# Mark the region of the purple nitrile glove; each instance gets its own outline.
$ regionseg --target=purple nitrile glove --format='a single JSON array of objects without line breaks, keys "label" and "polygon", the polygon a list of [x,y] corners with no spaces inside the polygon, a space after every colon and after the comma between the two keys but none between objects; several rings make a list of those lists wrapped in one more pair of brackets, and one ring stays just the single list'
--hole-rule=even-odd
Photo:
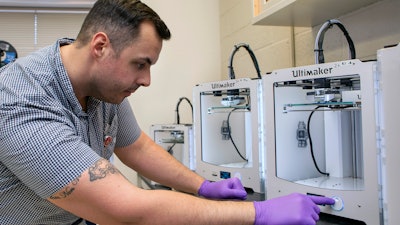
[{"label": "purple nitrile glove", "polygon": [[317,205],[332,205],[335,203],[334,199],[326,197],[304,195],[304,194],[295,193],[285,196],[271,199],[266,201],[258,202],[254,202],[254,206],[256,211],[256,215],[254,225],[315,225],[319,219],[319,215],[320,209]]},{"label": "purple nitrile glove", "polygon": [[211,182],[207,180],[204,181],[198,191],[198,194],[206,198],[217,199],[236,199],[245,200],[247,196],[247,193],[239,179],[235,177],[236,178],[231,178],[222,180],[215,182]]}]

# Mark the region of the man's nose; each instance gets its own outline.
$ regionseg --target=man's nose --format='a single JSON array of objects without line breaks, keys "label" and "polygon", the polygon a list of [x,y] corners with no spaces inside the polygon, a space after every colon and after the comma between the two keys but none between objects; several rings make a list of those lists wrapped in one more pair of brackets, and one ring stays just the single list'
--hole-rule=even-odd
[{"label": "man's nose", "polygon": [[147,74],[139,79],[137,82],[137,84],[141,86],[148,87],[151,83],[151,77],[149,72],[148,74]]}]

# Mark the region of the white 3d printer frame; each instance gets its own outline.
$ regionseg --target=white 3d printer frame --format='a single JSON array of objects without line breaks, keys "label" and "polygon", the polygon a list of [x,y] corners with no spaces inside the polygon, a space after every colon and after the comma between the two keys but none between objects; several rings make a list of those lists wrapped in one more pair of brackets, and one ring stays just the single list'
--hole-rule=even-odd
[{"label": "white 3d printer frame", "polygon": [[[263,124],[262,117],[261,96],[262,98],[261,79],[256,79],[242,78],[201,84],[194,87],[193,92],[194,120],[194,134],[196,157],[196,172],[207,179],[212,181],[216,181],[232,177],[236,177],[240,178],[244,186],[258,193],[265,193],[265,171],[263,138],[262,133]],[[232,143],[234,139],[236,143],[236,150],[242,154],[247,161],[240,159],[234,149],[234,145],[229,141],[229,135],[231,135]],[[233,94],[236,90],[239,93]],[[226,131],[232,131],[228,134]]]},{"label": "white 3d printer frame", "polygon": [[[328,206],[321,206],[321,212],[347,219],[361,221],[367,224],[380,224],[382,219],[381,208],[381,198],[379,164],[376,136],[374,82],[374,78],[376,71],[376,62],[362,62],[358,60],[349,60],[338,62],[328,63],[277,70],[263,77],[265,112],[270,112],[265,115],[266,145],[267,176],[266,183],[266,195],[268,199],[289,194],[295,192],[333,197],[338,201],[334,207]],[[359,77],[361,99],[357,100],[361,105],[353,111],[361,112],[361,124],[362,131],[357,133],[362,143],[354,144],[361,149],[362,154],[356,166],[360,177],[347,177],[345,172],[339,173],[338,177],[324,176],[311,171],[308,178],[304,173],[312,170],[309,152],[299,148],[295,140],[289,145],[292,139],[291,134],[295,135],[298,122],[296,120],[291,126],[289,116],[308,114],[315,109],[304,109],[305,105],[300,93],[306,93],[298,83],[307,86],[307,81],[323,78],[345,78],[351,76]],[[284,99],[292,102],[286,102],[288,107],[298,107],[302,112],[288,112],[278,99]],[[316,139],[331,140],[331,136],[325,137],[327,131],[322,128],[320,132],[312,134]],[[331,156],[316,156],[317,161],[322,161],[321,165],[325,170]],[[327,125],[323,118],[319,118],[322,127]],[[285,90],[278,92],[278,87],[281,83]],[[297,92],[292,91],[291,85],[301,90]],[[340,138],[333,137],[337,142],[346,141]],[[346,132],[339,127],[334,129],[339,132]],[[329,148],[322,143],[319,149]],[[346,150],[344,146],[341,153],[345,154]],[[342,148],[341,144],[337,143],[337,148]],[[285,133],[281,131],[290,131],[290,128],[294,131]],[[341,138],[347,134],[339,134]],[[318,147],[317,140],[313,143]],[[336,158],[334,160],[341,161]],[[339,162],[343,164],[347,162]]]}]

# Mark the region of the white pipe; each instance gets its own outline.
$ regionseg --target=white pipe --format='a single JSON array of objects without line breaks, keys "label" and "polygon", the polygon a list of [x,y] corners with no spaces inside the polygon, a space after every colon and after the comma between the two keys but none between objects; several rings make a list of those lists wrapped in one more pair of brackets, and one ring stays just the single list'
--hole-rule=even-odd
[{"label": "white pipe", "polygon": [[38,42],[38,40],[37,42],[38,38],[37,32],[38,30],[37,15],[35,12],[34,19],[34,42],[35,50]]}]

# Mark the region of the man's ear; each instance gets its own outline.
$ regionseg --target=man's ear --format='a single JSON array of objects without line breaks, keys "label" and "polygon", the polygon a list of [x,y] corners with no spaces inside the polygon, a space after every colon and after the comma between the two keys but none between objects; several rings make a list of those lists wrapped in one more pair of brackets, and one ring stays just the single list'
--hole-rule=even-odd
[{"label": "man's ear", "polygon": [[91,51],[94,57],[97,58],[104,56],[105,52],[106,49],[110,47],[110,41],[107,35],[103,32],[99,32],[94,35],[91,42]]}]

